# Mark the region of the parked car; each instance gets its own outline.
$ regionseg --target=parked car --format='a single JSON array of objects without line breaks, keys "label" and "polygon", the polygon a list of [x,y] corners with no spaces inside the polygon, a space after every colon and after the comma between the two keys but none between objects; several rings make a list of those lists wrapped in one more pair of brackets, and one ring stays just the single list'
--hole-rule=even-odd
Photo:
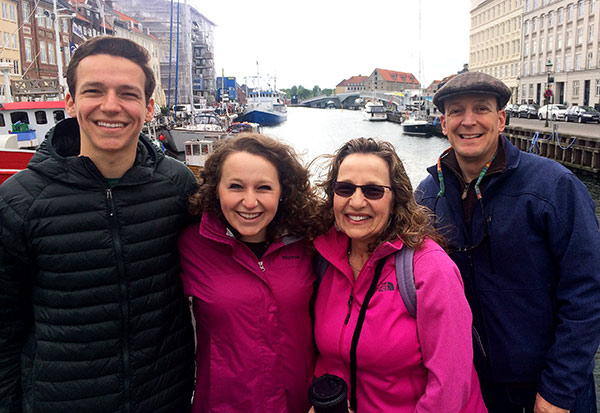
[{"label": "parked car", "polygon": [[538,111],[538,118],[541,120],[545,120],[547,116],[548,119],[553,121],[560,120],[564,120],[566,111],[567,110],[567,106],[563,104],[548,104],[550,105],[545,105],[541,107]]},{"label": "parked car", "polygon": [[538,116],[538,112],[539,106],[536,104],[524,104],[519,107],[518,113],[518,117],[521,118],[537,118]]},{"label": "parked car", "polygon": [[506,113],[511,117],[517,117],[518,115],[519,105],[517,104],[508,104],[505,108]]},{"label": "parked car", "polygon": [[565,115],[567,123],[571,121],[581,123],[588,122],[595,122],[600,123],[600,114],[597,110],[592,107],[588,106],[570,106],[567,110]]}]

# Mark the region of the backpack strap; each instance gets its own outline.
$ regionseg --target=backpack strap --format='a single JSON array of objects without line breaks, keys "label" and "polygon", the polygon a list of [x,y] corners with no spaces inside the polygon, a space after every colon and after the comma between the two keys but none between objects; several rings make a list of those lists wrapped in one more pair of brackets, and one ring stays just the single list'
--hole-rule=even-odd
[{"label": "backpack strap", "polygon": [[416,290],[413,265],[414,249],[405,246],[395,253],[395,261],[398,290],[407,309],[413,318],[416,318],[417,305],[416,296]]}]

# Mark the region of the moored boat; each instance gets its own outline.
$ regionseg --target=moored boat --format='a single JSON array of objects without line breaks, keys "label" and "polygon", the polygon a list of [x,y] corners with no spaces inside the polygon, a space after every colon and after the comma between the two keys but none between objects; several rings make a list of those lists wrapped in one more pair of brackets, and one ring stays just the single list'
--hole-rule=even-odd
[{"label": "moored boat", "polygon": [[405,121],[402,124],[403,133],[407,135],[426,136],[431,136],[432,133],[430,127],[429,123],[426,119],[414,118],[410,118]]},{"label": "moored boat", "polygon": [[265,126],[277,125],[287,120],[287,107],[284,102],[285,95],[275,90],[265,90],[257,89],[248,93],[247,98],[247,103],[243,113],[240,119],[241,122],[250,122],[259,124]]},{"label": "moored boat", "polygon": [[366,119],[370,121],[380,121],[387,120],[387,115],[383,103],[378,101],[374,102],[369,102],[365,105],[364,114]]}]

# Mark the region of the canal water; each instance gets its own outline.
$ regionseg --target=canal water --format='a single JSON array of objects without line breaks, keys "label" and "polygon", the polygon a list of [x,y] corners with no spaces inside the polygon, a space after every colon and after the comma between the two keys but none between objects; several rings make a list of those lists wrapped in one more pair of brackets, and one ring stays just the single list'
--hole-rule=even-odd
[{"label": "canal water", "polygon": [[[311,169],[315,175],[319,174],[321,162],[319,156],[325,154],[331,154],[347,140],[359,137],[372,137],[389,141],[394,145],[404,165],[414,188],[427,176],[426,168],[434,164],[439,156],[449,145],[447,139],[442,137],[416,137],[403,135],[401,125],[385,121],[373,122],[366,120],[360,111],[329,109],[316,109],[296,107],[290,107],[288,111],[288,120],[280,125],[272,127],[265,127],[263,131],[266,135],[284,140],[291,144],[302,157],[306,164],[317,158]],[[585,184],[593,197],[596,207],[596,215],[600,218],[600,178],[577,174]],[[598,406],[600,411],[600,353],[597,353],[595,371]]]}]

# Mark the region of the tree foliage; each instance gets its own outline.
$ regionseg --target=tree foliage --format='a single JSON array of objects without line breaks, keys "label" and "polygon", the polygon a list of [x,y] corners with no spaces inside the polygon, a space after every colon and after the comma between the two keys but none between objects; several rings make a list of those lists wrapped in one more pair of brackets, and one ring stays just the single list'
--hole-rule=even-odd
[{"label": "tree foliage", "polygon": [[330,96],[334,93],[333,89],[322,89],[316,84],[312,89],[308,89],[300,85],[295,85],[288,89],[280,89],[287,94],[288,100],[295,96],[300,100],[304,100],[323,95]]}]

